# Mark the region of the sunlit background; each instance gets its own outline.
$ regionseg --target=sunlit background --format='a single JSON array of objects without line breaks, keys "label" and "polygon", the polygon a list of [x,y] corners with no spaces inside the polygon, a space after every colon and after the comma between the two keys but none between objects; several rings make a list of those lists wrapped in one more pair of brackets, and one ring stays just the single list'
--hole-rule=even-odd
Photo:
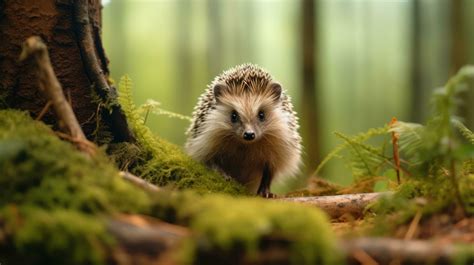
[{"label": "sunlit background", "polygon": [[[256,63],[269,71],[284,87],[293,98],[303,126],[301,130],[306,148],[305,161],[300,180],[316,168],[318,160],[340,142],[332,133],[336,131],[352,134],[366,130],[371,127],[381,127],[393,117],[406,121],[423,121],[429,113],[429,98],[433,89],[442,85],[461,65],[474,62],[474,0],[399,0],[335,0],[305,1],[286,0],[236,1],[206,0],[111,0],[103,2],[103,35],[113,77],[117,82],[123,74],[128,74],[134,82],[134,97],[138,105],[150,98],[160,102],[164,109],[190,116],[198,97],[214,77],[229,67],[248,62]],[[155,133],[179,145],[184,145],[188,121],[162,116],[153,116],[146,121]],[[344,185],[352,181],[349,172],[341,163],[331,163],[321,175]],[[469,128],[474,128],[474,97],[470,94],[462,113]],[[311,59],[303,61],[304,54]]]}]

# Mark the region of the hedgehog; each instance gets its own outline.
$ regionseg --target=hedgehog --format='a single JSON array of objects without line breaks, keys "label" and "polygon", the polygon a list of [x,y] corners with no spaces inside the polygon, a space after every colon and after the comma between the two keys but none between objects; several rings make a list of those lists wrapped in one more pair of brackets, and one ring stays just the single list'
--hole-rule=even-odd
[{"label": "hedgehog", "polygon": [[188,137],[185,147],[187,152],[191,157],[220,172],[223,176],[233,178],[245,186],[251,193],[266,197],[275,197],[270,191],[271,184],[274,179],[297,174],[301,160],[301,138],[298,132],[298,119],[292,105],[291,100],[279,83],[275,81],[268,72],[254,64],[243,64],[230,69],[217,76],[200,97],[193,113],[193,120],[187,132]]}]

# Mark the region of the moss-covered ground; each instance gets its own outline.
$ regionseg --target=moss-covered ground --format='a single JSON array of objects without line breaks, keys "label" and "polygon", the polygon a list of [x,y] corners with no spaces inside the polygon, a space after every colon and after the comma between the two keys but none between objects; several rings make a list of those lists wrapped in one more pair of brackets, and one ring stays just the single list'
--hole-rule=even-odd
[{"label": "moss-covered ground", "polygon": [[[0,262],[7,264],[105,264],[110,256],[111,252],[119,243],[109,232],[106,221],[120,213],[147,215],[173,223],[189,227],[193,233],[186,241],[181,252],[183,261],[198,264],[217,262],[211,254],[222,253],[222,257],[237,255],[248,262],[254,260],[265,239],[274,237],[281,238],[286,242],[290,259],[294,264],[335,263],[333,256],[335,240],[325,215],[316,209],[297,205],[272,202],[261,199],[235,195],[245,193],[238,184],[224,180],[214,181],[217,176],[212,173],[209,182],[219,182],[204,193],[206,180],[196,185],[190,184],[206,177],[207,169],[193,162],[172,145],[159,142],[165,149],[147,150],[149,156],[161,152],[162,164],[152,164],[158,168],[149,171],[154,172],[163,167],[166,173],[160,176],[172,177],[177,184],[166,182],[171,188],[155,193],[148,193],[121,179],[113,162],[102,152],[91,158],[77,151],[73,145],[59,139],[51,129],[42,123],[31,119],[27,113],[10,110],[0,110]],[[181,173],[188,178],[187,184],[178,184]],[[188,185],[189,191],[182,191]]]}]

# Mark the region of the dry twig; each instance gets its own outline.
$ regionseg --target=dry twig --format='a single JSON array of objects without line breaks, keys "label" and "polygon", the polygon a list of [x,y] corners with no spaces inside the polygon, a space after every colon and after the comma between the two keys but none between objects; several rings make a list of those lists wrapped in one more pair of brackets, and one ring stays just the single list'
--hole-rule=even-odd
[{"label": "dry twig", "polygon": [[39,80],[39,88],[51,103],[59,120],[60,127],[68,133],[73,141],[80,150],[92,156],[95,152],[95,148],[91,148],[96,146],[87,140],[81,128],[71,107],[65,97],[61,86],[53,70],[46,46],[40,38],[36,36],[34,36],[27,39],[23,44],[22,52],[20,56],[20,60],[25,60],[31,57],[33,58],[36,66]]},{"label": "dry twig", "polygon": [[[397,182],[400,186],[401,181],[400,178],[400,165],[399,148],[398,146],[399,134],[393,131],[392,131],[391,135],[393,148],[393,155],[395,166],[397,178]],[[394,116],[389,124],[391,128],[396,122],[397,124],[397,120]]]}]

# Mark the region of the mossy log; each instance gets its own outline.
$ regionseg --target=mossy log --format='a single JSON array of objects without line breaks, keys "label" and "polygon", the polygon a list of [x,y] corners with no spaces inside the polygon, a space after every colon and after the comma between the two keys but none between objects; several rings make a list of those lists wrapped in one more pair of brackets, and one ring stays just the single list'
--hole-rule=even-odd
[{"label": "mossy log", "polygon": [[[347,264],[392,264],[396,261],[396,264],[472,264],[474,260],[474,254],[472,250],[447,243],[426,241],[427,240],[404,240],[389,238],[376,238],[365,237],[359,238],[340,240],[335,251],[340,254]],[[191,233],[187,228],[162,222],[148,217],[140,216],[123,216],[119,219],[113,219],[108,222],[109,231],[118,239],[121,249],[125,251],[119,258],[123,261],[139,256],[141,262],[134,264],[155,264],[156,260],[174,265],[176,261],[171,253],[176,250],[182,241],[190,237]],[[291,264],[290,251],[291,239],[277,236],[264,238],[261,243],[258,251],[251,260],[239,259],[238,264]],[[214,252],[215,263],[209,256],[206,264],[219,264],[219,260],[229,262],[231,257],[227,256],[219,256],[219,252]]]},{"label": "mossy log", "polygon": [[293,202],[305,204],[315,206],[321,209],[327,213],[332,219],[337,219],[346,216],[350,215],[354,218],[359,218],[363,216],[364,209],[368,204],[373,202],[382,196],[388,195],[391,193],[363,193],[359,194],[351,194],[328,196],[306,197],[298,197],[280,198],[276,200],[282,201]]}]

